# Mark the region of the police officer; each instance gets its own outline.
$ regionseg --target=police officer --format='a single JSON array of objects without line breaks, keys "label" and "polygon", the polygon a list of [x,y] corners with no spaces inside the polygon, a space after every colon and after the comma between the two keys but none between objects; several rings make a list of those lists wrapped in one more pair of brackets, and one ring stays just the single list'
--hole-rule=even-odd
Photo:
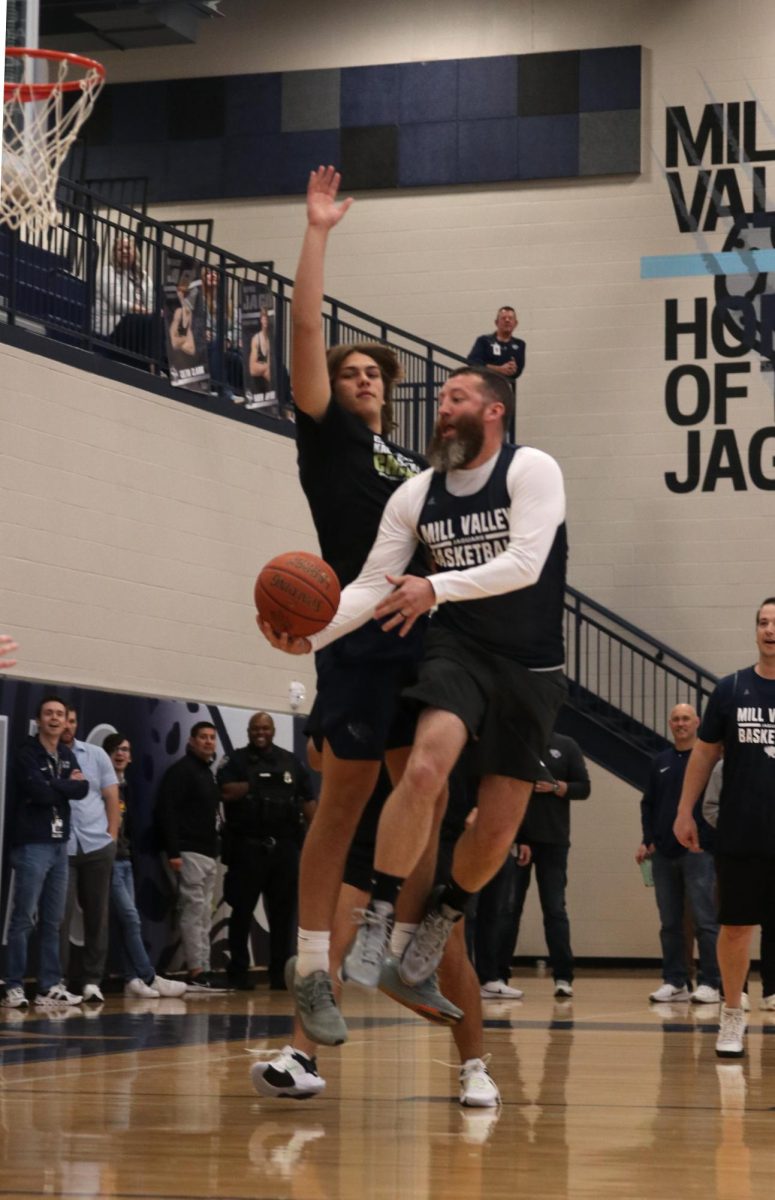
[{"label": "police officer", "polygon": [[304,827],[311,819],[316,804],[310,776],[295,754],[274,745],[275,725],[268,713],[256,712],[248,723],[248,745],[223,759],[217,773],[225,815],[222,857],[228,868],[224,886],[224,897],[232,909],[229,925],[230,983],[235,987],[250,991],[248,941],[253,913],[259,898],[263,894],[270,932],[269,984],[273,989],[284,989],[284,965],[292,950],[295,925],[299,860]]}]

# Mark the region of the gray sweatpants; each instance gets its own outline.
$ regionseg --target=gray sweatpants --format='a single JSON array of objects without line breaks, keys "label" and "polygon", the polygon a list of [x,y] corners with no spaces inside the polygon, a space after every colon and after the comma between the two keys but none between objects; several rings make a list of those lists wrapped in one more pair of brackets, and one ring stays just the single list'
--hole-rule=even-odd
[{"label": "gray sweatpants", "polygon": [[182,866],[179,875],[178,916],[185,958],[189,971],[210,969],[210,937],[217,870],[217,860],[197,852],[181,851]]}]

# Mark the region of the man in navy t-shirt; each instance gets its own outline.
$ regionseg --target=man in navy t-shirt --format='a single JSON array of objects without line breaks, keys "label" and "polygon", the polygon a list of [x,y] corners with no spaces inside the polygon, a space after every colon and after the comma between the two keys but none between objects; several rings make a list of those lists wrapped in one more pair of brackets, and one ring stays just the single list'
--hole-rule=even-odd
[{"label": "man in navy t-shirt", "polygon": [[757,663],[720,680],[710,699],[687,768],[674,829],[678,841],[696,853],[699,849],[698,833],[692,812],[717,760],[724,754],[724,769],[716,837],[716,866],[718,879],[720,932],[717,950],[725,1000],[715,1052],[722,1057],[742,1057],[745,1020],[742,1004],[742,990],[749,966],[751,937],[755,926],[775,921],[775,596],[762,602],[756,616]]}]

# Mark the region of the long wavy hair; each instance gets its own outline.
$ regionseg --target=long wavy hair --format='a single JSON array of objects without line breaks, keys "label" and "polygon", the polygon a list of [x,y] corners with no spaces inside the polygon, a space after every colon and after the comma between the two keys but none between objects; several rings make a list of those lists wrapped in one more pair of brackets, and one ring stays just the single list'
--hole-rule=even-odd
[{"label": "long wavy hair", "polygon": [[381,432],[387,436],[395,425],[393,414],[393,390],[395,385],[402,378],[402,369],[396,353],[383,343],[363,342],[349,344],[342,344],[330,348],[327,353],[327,365],[330,383],[333,391],[335,379],[343,363],[352,353],[359,353],[371,358],[379,368],[383,384],[384,404],[381,417]]}]

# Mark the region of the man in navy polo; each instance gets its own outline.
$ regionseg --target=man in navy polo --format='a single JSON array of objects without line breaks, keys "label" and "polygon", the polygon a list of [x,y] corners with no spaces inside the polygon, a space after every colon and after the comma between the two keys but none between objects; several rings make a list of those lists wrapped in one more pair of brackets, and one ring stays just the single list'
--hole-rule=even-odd
[{"label": "man in navy polo", "polygon": [[476,340],[467,358],[468,364],[474,366],[485,366],[504,376],[516,392],[516,381],[524,371],[526,346],[524,340],[512,336],[518,324],[517,314],[512,306],[501,306],[496,315],[494,333],[481,335]]}]

